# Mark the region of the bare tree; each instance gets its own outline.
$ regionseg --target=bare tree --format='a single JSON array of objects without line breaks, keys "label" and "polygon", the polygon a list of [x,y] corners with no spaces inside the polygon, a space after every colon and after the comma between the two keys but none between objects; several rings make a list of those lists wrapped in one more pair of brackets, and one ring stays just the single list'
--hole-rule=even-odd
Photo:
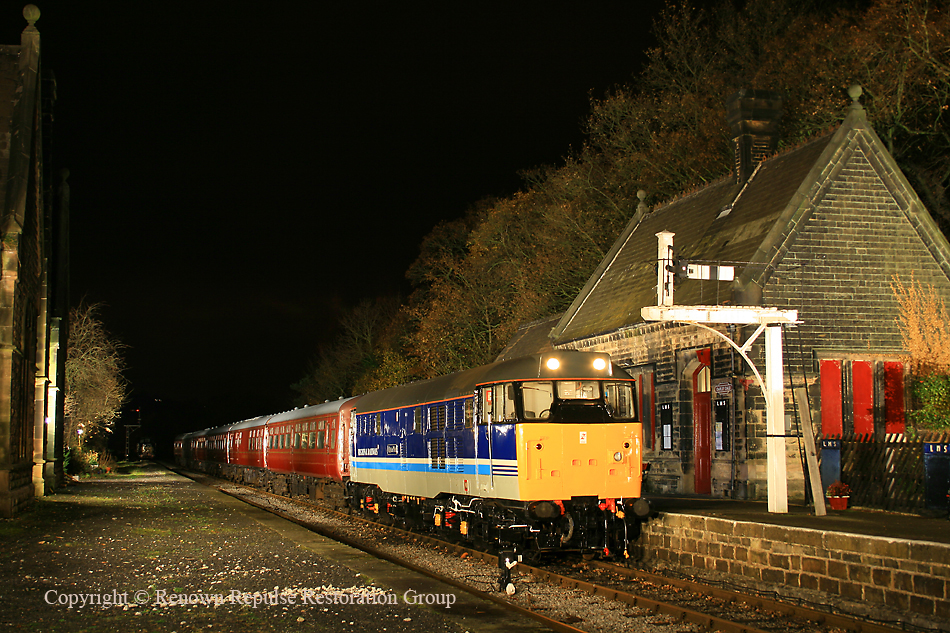
[{"label": "bare tree", "polygon": [[83,438],[89,438],[101,433],[111,431],[127,396],[127,383],[123,375],[124,361],[121,351],[125,346],[113,338],[105,329],[98,315],[101,304],[82,305],[70,311],[70,328],[66,366],[66,385],[67,391],[65,400],[66,440],[69,446],[81,445]]}]

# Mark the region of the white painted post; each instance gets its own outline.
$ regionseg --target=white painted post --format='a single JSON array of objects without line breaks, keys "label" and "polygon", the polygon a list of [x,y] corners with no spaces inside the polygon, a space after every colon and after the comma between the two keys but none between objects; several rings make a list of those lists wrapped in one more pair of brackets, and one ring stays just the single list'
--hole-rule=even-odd
[{"label": "white painted post", "polygon": [[766,357],[766,391],[765,396],[768,401],[767,412],[767,465],[768,511],[775,513],[788,513],[786,459],[785,451],[784,394],[782,338],[782,327],[778,324],[771,324],[766,329],[765,345]]},{"label": "white painted post", "polygon": [[672,264],[673,254],[672,246],[675,233],[667,231],[662,231],[655,234],[658,239],[658,248],[657,295],[658,301],[657,305],[662,306],[673,306],[673,273],[667,269],[667,265]]}]

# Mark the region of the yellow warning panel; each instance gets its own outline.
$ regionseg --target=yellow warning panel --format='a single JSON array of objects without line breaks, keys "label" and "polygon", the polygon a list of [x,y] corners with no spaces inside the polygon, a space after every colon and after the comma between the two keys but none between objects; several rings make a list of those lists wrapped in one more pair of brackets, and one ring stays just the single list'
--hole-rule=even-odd
[{"label": "yellow warning panel", "polygon": [[641,488],[641,447],[642,425],[637,423],[572,424],[519,424],[517,429],[520,500],[562,500],[577,496],[596,496],[600,498],[620,498],[639,497]]}]

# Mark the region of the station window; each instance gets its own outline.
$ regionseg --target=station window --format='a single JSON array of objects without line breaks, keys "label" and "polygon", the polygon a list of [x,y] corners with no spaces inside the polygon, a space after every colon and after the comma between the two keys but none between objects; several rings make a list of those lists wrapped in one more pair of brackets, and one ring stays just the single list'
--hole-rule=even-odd
[{"label": "station window", "polygon": [[730,417],[730,400],[725,398],[717,398],[714,403],[714,430],[715,450],[720,451],[727,451],[731,450]]},{"label": "station window", "polygon": [[672,405],[669,403],[660,404],[660,411],[661,445],[661,450],[673,450],[672,425]]}]

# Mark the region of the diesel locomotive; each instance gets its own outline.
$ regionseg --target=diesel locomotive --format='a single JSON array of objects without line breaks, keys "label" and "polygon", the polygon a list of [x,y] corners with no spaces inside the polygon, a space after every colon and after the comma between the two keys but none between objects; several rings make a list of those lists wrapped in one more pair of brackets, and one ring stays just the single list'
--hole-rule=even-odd
[{"label": "diesel locomotive", "polygon": [[520,553],[577,550],[611,556],[625,556],[651,509],[641,493],[643,470],[641,455],[642,427],[637,412],[634,380],[602,353],[557,351],[500,362],[425,381],[179,436],[174,445],[179,464],[281,493],[322,499],[406,528],[434,530],[454,540],[473,541]]}]

